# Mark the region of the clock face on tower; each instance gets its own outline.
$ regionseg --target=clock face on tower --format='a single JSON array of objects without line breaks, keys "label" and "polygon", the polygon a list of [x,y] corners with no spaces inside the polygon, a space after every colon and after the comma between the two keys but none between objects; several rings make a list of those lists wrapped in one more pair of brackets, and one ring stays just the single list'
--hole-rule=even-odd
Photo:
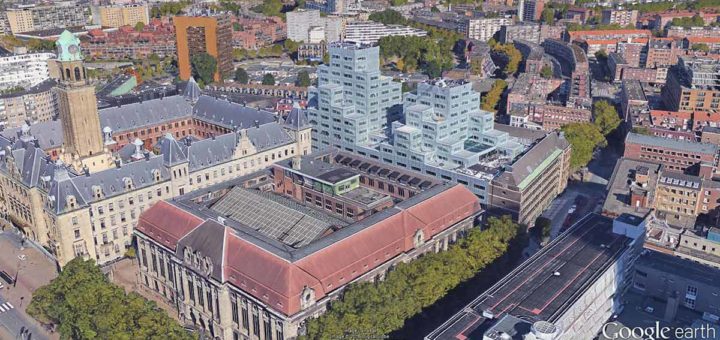
[{"label": "clock face on tower", "polygon": [[79,50],[78,46],[76,45],[70,45],[68,48],[68,52],[71,54],[76,54]]}]

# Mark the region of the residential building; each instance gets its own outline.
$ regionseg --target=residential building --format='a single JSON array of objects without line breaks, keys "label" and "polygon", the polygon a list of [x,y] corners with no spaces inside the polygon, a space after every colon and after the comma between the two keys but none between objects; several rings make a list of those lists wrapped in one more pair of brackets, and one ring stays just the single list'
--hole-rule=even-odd
[{"label": "residential building", "polygon": [[584,107],[588,108],[591,106],[590,75],[589,63],[586,53],[577,45],[554,39],[547,39],[540,45],[544,48],[545,52],[558,59],[561,63],[562,74],[569,78],[567,86],[569,90],[567,96],[566,105],[573,107]]},{"label": "residential building", "polygon": [[622,310],[622,294],[632,286],[634,262],[642,249],[642,240],[634,227],[625,228],[622,224],[600,215],[588,214],[513,271],[472,301],[440,326],[425,337],[426,340],[465,339],[554,339],[558,340],[575,339],[592,339],[600,330],[603,324],[615,314]]},{"label": "residential building", "polygon": [[705,26],[703,27],[687,27],[689,28],[672,26],[666,29],[666,36],[669,38],[677,38],[682,39],[692,37],[717,37],[720,33],[720,27]]},{"label": "residential building", "polygon": [[108,5],[93,7],[93,15],[95,19],[95,23],[104,27],[111,27],[115,28],[123,26],[133,26],[133,27],[139,23],[146,25],[150,22],[149,11],[147,4],[141,3],[129,3],[131,4]]},{"label": "residential building", "polygon": [[8,24],[13,34],[50,29],[59,29],[86,25],[89,15],[89,11],[86,5],[73,1],[61,1],[48,4],[42,4],[18,5],[7,9],[6,13]]},{"label": "residential building", "polygon": [[[509,113],[518,112],[524,115],[529,105],[534,104],[545,104],[548,100],[549,95],[558,90],[564,82],[562,79],[552,78],[542,78],[539,74],[525,73],[520,73],[512,85],[507,95],[507,108]],[[510,125],[516,125],[511,118]]]},{"label": "residential building", "polygon": [[519,21],[540,21],[541,17],[544,8],[545,0],[519,0],[518,5],[517,16]]},{"label": "residential building", "polygon": [[430,253],[445,250],[472,228],[482,211],[477,198],[462,185],[447,183],[366,157],[333,149],[276,163],[270,170],[242,176],[154,205],[142,214],[137,228],[139,283],[177,305],[181,320],[194,324],[214,338],[294,339],[299,335],[306,320],[324,313],[329,303],[340,297],[344,289],[351,283],[382,280],[392,267]]},{"label": "residential building", "polygon": [[625,147],[624,156],[630,158],[663,164],[668,171],[685,172],[692,175],[698,175],[707,178],[713,178],[718,161],[718,150],[720,146],[716,145],[693,141],[669,139],[661,137],[644,135],[635,133],[629,133],[625,140]]},{"label": "residential building", "polygon": [[5,90],[18,87],[29,88],[38,85],[49,78],[48,60],[55,57],[55,54],[43,52],[33,53],[28,53],[25,48],[16,48],[14,53],[0,53],[0,68],[3,72],[0,72],[0,90]]},{"label": "residential building", "polygon": [[423,30],[407,26],[397,25],[386,25],[372,21],[351,21],[346,24],[344,41],[365,44],[376,44],[382,37],[393,36],[413,36],[422,37],[427,36],[427,32]]},{"label": "residential building", "polygon": [[633,127],[646,126],[651,126],[650,109],[649,102],[646,96],[642,85],[639,80],[632,80],[626,79],[621,82],[622,89],[620,96],[620,104],[621,110],[620,114],[624,117],[626,131],[630,131]]},{"label": "residential building", "polygon": [[298,59],[305,60],[322,61],[323,57],[327,50],[327,44],[323,42],[313,44],[309,43],[303,43],[298,46],[298,52],[297,50]]},{"label": "residential building", "polygon": [[[313,144],[317,147],[332,146],[438,177],[463,184],[479,196],[483,205],[490,207],[493,201],[503,213],[509,213],[522,223],[530,225],[551,199],[564,189],[569,171],[570,146],[562,135],[554,133],[526,145],[507,133],[494,129],[493,114],[479,110],[480,97],[469,82],[439,80],[419,84],[415,92],[406,94],[403,106],[405,124],[400,123],[393,107],[400,102],[399,84],[379,75],[378,47],[352,44],[332,44],[329,48],[330,64],[318,67],[318,88],[311,88],[308,112],[313,128]],[[491,201],[493,189],[491,185],[497,187],[497,193],[503,192],[516,197]],[[388,138],[385,129],[390,132],[393,138]]]},{"label": "residential building", "polygon": [[191,56],[200,53],[208,53],[216,59],[217,63],[217,70],[214,76],[214,81],[219,82],[226,76],[230,75],[234,69],[232,62],[232,25],[229,16],[223,14],[215,16],[192,17],[190,16],[177,16],[173,18],[173,23],[175,27],[179,75],[180,79],[187,80],[191,77]]},{"label": "residential building", "polygon": [[668,10],[668,11],[657,13],[653,16],[652,28],[662,30],[669,26],[672,23],[673,19],[690,18],[697,16],[700,16],[703,20],[705,25],[709,25],[711,23],[717,21],[718,14],[711,12],[706,12],[690,10]]},{"label": "residential building", "polygon": [[621,216],[633,216],[645,220],[654,208],[654,201],[656,196],[655,191],[662,165],[651,160],[641,160],[622,157],[616,163],[612,175],[608,182],[606,189],[607,193],[602,209],[602,215],[615,219]]},{"label": "residential building", "polygon": [[684,39],[683,41],[685,49],[694,50],[698,45],[702,46],[703,45],[708,47],[710,53],[720,53],[720,36],[716,36],[714,37],[689,37]]},{"label": "residential building", "polygon": [[670,68],[665,85],[662,90],[663,101],[670,110],[679,111],[700,111],[717,112],[720,107],[720,60],[697,58],[680,57],[677,65]]},{"label": "residential building", "polygon": [[615,82],[619,82],[622,78],[623,73],[623,69],[630,67],[628,63],[621,54],[612,52],[608,56],[607,63],[610,73],[610,78]]},{"label": "residential building", "polygon": [[84,54],[95,59],[101,59],[122,60],[127,59],[140,60],[147,59],[153,54],[159,56],[160,58],[176,56],[176,40],[174,27],[171,23],[153,19],[149,24],[144,26],[142,31],[137,31],[133,26],[123,26],[114,31],[105,31],[98,29],[89,30],[87,38],[80,43]]},{"label": "residential building", "polygon": [[493,75],[498,68],[493,61],[491,55],[491,50],[487,43],[475,40],[467,39],[463,41],[465,46],[464,51],[465,62],[474,75],[481,77],[489,77]]},{"label": "residential building", "polygon": [[587,20],[595,16],[594,9],[582,7],[570,6],[565,13],[564,19],[573,22],[580,24],[585,24]]},{"label": "residential building", "polygon": [[459,28],[459,32],[468,38],[485,42],[494,37],[494,35],[500,31],[503,26],[512,25],[514,21],[509,17],[501,17],[491,18],[478,17],[474,18],[467,18],[462,21]]},{"label": "residential building", "polygon": [[510,113],[511,117],[510,125],[514,126],[538,129],[548,131],[559,130],[563,126],[572,123],[586,123],[592,121],[592,113],[589,109],[583,108],[577,108],[548,104],[530,104],[526,106],[526,110],[514,110]]},{"label": "residential building", "polygon": [[33,124],[50,120],[58,116],[58,105],[55,93],[53,89],[57,84],[54,80],[47,80],[24,91],[0,95],[0,124],[4,129],[20,127],[25,124]]},{"label": "residential building", "polygon": [[603,9],[602,14],[601,22],[606,25],[615,24],[619,25],[623,27],[631,25],[634,27],[637,22],[638,18],[638,10],[625,10],[607,9]]},{"label": "residential building", "polygon": [[605,49],[607,53],[616,52],[617,42],[634,42],[647,43],[652,36],[651,31],[639,29],[621,29],[619,30],[601,30],[579,31],[571,31],[567,33],[567,41],[572,42],[576,42],[583,46],[588,55],[593,55],[598,51]]},{"label": "residential building", "polygon": [[272,17],[257,19],[258,18],[232,17],[233,26],[232,39],[234,48],[242,48],[251,50],[255,50],[272,44],[285,39],[287,37],[286,26],[280,17]]},{"label": "residential building", "polygon": [[516,48],[520,51],[523,56],[523,59],[520,68],[521,72],[532,74],[539,74],[544,66],[550,64],[546,62],[543,48],[539,45],[535,43],[518,38],[516,38],[513,43]]},{"label": "residential building", "polygon": [[[297,42],[314,43],[319,43],[320,41],[333,42],[341,40],[344,36],[345,24],[342,18],[338,17],[322,17],[319,10],[301,9],[287,13],[287,38]],[[315,31],[320,37],[311,40],[310,33]]]},{"label": "residential building", "polygon": [[667,68],[677,63],[678,57],[682,52],[682,47],[678,40],[674,39],[654,38],[649,41],[645,66],[647,68],[665,68],[665,75],[667,72]]},{"label": "residential building", "polygon": [[542,41],[540,37],[540,24],[531,22],[520,22],[513,25],[504,25],[500,27],[499,41],[502,43],[513,43],[515,39],[520,39],[537,44],[541,43]]}]

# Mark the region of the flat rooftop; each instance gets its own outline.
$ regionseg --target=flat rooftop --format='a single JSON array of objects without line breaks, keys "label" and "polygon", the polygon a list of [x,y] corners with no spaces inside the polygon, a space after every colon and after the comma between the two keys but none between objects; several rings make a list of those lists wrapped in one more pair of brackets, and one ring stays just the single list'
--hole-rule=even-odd
[{"label": "flat rooftop", "polygon": [[715,286],[720,282],[720,270],[712,267],[674,256],[650,250],[643,253],[638,259],[635,265],[637,269],[646,268],[652,268],[660,272],[663,272],[690,280],[704,283],[708,285]]},{"label": "flat rooftop", "polygon": [[582,291],[599,277],[621,254],[628,246],[630,239],[612,232],[612,219],[596,214],[588,214],[567,231],[473,301],[465,308],[429,335],[425,339],[447,339],[482,338],[482,333],[506,315],[511,315],[529,322],[542,321],[555,322],[577,299]]},{"label": "flat rooftop", "polygon": [[[604,214],[612,216],[619,216],[623,214],[628,214],[640,217],[646,216],[651,210],[645,207],[635,207],[630,205],[630,196],[631,190],[645,190],[648,194],[648,203],[652,202],[655,188],[661,168],[659,164],[624,158],[621,158],[617,163],[608,184],[607,189],[608,193],[603,206],[603,210]],[[635,176],[639,171],[646,172],[648,177],[647,182],[648,184],[644,186],[635,181]]]}]

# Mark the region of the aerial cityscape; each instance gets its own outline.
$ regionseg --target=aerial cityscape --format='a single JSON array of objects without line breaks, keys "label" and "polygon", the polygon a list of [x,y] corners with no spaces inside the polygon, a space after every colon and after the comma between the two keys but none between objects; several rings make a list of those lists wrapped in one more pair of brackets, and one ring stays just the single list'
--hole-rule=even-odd
[{"label": "aerial cityscape", "polygon": [[118,339],[307,340],[324,339],[509,340],[720,339],[720,0],[0,0],[0,340]]}]

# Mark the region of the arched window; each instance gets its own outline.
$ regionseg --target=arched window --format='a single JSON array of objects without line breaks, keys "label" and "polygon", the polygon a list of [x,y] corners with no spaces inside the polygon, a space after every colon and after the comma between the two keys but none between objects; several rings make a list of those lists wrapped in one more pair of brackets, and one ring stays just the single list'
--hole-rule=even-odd
[{"label": "arched window", "polygon": [[75,79],[76,81],[81,80],[81,74],[80,69],[79,67],[75,67]]},{"label": "arched window", "polygon": [[70,80],[71,76],[71,72],[69,68],[68,67],[65,71],[65,73],[66,77],[65,75],[66,80]]},{"label": "arched window", "polygon": [[86,69],[87,68],[83,67],[83,79],[86,79],[87,77],[86,73]]}]

